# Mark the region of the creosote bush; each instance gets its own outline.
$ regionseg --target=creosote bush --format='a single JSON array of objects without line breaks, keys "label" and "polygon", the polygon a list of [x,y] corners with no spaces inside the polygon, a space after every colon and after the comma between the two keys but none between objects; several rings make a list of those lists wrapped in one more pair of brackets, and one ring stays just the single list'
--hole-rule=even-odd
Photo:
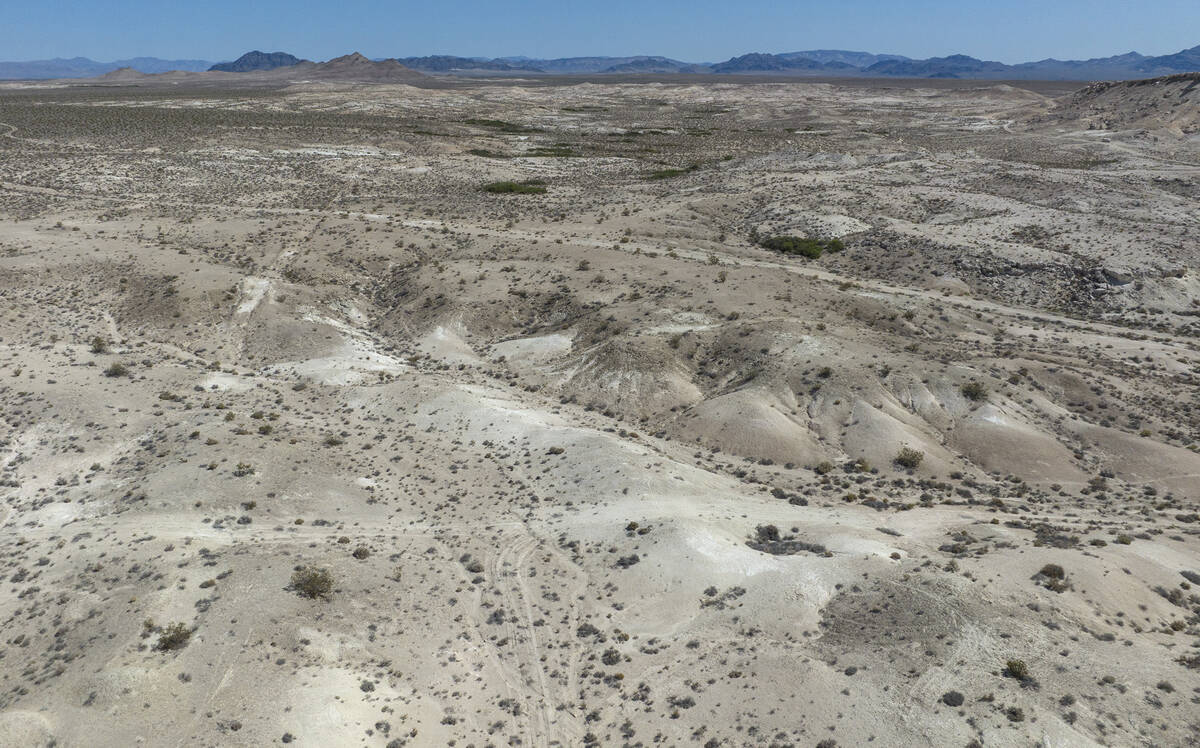
[{"label": "creosote bush", "polygon": [[302,597],[313,599],[329,599],[333,589],[333,576],[328,570],[310,566],[303,566],[294,570],[291,579],[290,588]]},{"label": "creosote bush", "polygon": [[1023,660],[1015,659],[1011,659],[1006,662],[1004,674],[1019,681],[1026,681],[1030,679],[1030,676],[1027,664]]},{"label": "creosote bush", "polygon": [[1051,579],[1065,579],[1065,571],[1063,567],[1057,564],[1046,564],[1039,572],[1041,575]]},{"label": "creosote bush", "polygon": [[975,381],[971,381],[961,385],[960,390],[961,394],[968,399],[974,402],[978,402],[984,400],[987,395],[987,388],[983,383]]},{"label": "creosote bush", "polygon": [[894,459],[895,464],[907,469],[916,469],[921,463],[924,457],[924,453],[906,446],[902,448]]},{"label": "creosote bush", "polygon": [[123,364],[119,362],[114,362],[103,371],[104,375],[111,378],[122,377],[127,376],[129,372],[127,367]]},{"label": "creosote bush", "polygon": [[162,629],[159,638],[154,647],[156,651],[172,651],[180,649],[187,645],[190,639],[191,631],[184,623],[177,622],[168,625]]}]

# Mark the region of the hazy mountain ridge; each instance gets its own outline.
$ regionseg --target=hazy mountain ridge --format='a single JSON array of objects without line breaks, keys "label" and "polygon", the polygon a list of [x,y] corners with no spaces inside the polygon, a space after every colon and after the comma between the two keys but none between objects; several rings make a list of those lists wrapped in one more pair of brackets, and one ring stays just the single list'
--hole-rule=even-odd
[{"label": "hazy mountain ridge", "polygon": [[132,68],[144,73],[160,73],[173,70],[196,71],[206,70],[212,65],[212,61],[200,60],[168,60],[152,57],[139,57],[109,62],[100,62],[81,57],[11,62],[0,62],[0,79],[45,79],[75,77],[94,77],[123,68]]},{"label": "hazy mountain ridge", "polygon": [[[1146,56],[1136,52],[1085,60],[1061,60],[1053,58],[1010,65],[959,54],[917,60],[898,55],[845,50],[814,50],[779,53],[752,52],[715,63],[682,61],[661,56],[643,55],[618,57],[594,56],[542,59],[517,56],[491,58],[438,55],[398,58],[393,61],[409,69],[429,73],[532,73],[549,74],[692,73],[937,78],[1055,80],[1114,80],[1146,78],[1200,70],[1200,45],[1168,55]],[[213,64],[199,60],[166,60],[144,57],[105,63],[82,58],[0,63],[0,79],[30,79],[95,77],[123,68],[150,74],[176,71],[262,72],[307,62],[287,53],[252,51],[232,62]]]},{"label": "hazy mountain ridge", "polygon": [[510,71],[545,72],[535,66],[517,63],[511,63],[497,59],[490,59],[471,58],[449,55],[433,55],[429,56],[397,58],[399,62],[412,69],[430,72],[453,72],[457,70],[491,71],[504,72]]}]

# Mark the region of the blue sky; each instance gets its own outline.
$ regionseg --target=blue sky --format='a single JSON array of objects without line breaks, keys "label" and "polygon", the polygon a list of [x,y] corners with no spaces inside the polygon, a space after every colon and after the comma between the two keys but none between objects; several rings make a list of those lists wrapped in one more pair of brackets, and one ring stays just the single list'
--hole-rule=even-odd
[{"label": "blue sky", "polygon": [[1164,54],[1200,44],[1200,0],[819,0],[465,0],[461,2],[358,0],[315,2],[303,0],[208,0],[185,3],[169,0],[0,0],[0,60],[20,60],[79,55],[104,60],[141,56],[229,60],[248,50],[285,51],[317,61],[357,50],[371,57],[441,54],[550,57],[585,55],[659,54],[691,61],[716,61],[750,51],[782,52],[818,48],[850,49],[925,57],[959,53],[1011,63],[1048,57],[1083,58],[1122,53]]}]

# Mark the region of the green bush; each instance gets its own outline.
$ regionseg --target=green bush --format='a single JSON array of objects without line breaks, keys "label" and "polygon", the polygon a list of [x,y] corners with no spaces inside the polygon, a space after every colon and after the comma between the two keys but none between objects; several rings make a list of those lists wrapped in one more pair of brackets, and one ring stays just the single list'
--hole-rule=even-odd
[{"label": "green bush", "polygon": [[108,367],[103,372],[105,376],[110,378],[121,377],[128,375],[129,371],[125,365],[119,362],[114,362]]},{"label": "green bush", "polygon": [[817,259],[825,252],[838,252],[844,250],[844,244],[837,238],[825,240],[782,235],[767,238],[760,241],[762,247],[787,254],[799,255],[811,259]]},{"label": "green bush", "polygon": [[484,185],[482,189],[486,192],[500,194],[544,194],[548,191],[541,184],[533,182],[525,182],[521,183],[510,181],[500,181],[491,183]]}]

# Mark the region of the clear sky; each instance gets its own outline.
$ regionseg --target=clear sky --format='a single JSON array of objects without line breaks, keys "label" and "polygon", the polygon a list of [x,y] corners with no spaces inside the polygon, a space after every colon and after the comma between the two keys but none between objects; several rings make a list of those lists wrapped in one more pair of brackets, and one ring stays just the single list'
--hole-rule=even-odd
[{"label": "clear sky", "polygon": [[689,61],[717,61],[750,51],[779,52],[825,48],[897,53],[919,58],[959,53],[1011,63],[1054,57],[1079,59],[1137,51],[1150,55],[1171,53],[1200,44],[1200,0],[464,0],[457,2],[394,0],[201,0],[0,0],[0,60],[19,60],[82,56],[104,61],[137,56],[228,61],[251,49],[287,52],[318,61],[357,50],[372,58],[437,54],[550,57],[593,55],[659,54]]}]

